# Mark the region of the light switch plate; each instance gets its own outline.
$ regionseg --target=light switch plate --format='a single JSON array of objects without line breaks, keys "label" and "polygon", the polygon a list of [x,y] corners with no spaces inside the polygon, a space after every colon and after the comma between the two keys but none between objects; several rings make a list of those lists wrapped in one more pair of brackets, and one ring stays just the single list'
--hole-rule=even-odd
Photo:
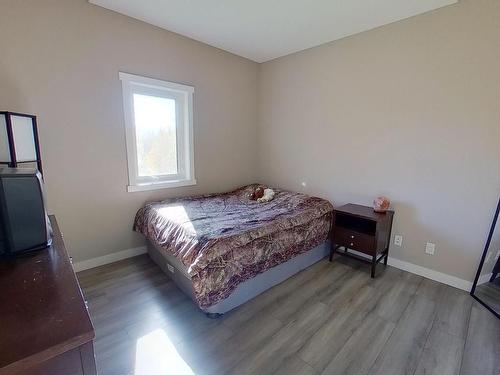
[{"label": "light switch plate", "polygon": [[433,243],[427,242],[426,245],[425,250],[426,254],[433,255],[435,254],[435,244]]}]

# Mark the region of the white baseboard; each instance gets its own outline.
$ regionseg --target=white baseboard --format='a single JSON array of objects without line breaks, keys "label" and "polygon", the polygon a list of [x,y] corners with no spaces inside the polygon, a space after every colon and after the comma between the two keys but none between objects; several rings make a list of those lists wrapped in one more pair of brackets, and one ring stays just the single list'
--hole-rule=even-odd
[{"label": "white baseboard", "polygon": [[388,265],[432,280],[440,282],[465,291],[470,292],[473,283],[469,281],[462,279],[443,273],[427,268],[393,258],[389,257],[388,260]]},{"label": "white baseboard", "polygon": [[75,263],[74,263],[73,267],[76,273],[85,270],[93,268],[111,263],[128,258],[136,256],[143,254],[147,252],[147,247],[145,246],[140,247],[128,249],[99,257]]},{"label": "white baseboard", "polygon": [[489,282],[490,279],[492,275],[492,273],[490,273],[488,274],[482,275],[479,277],[477,285],[480,285]]},{"label": "white baseboard", "polygon": [[[472,282],[430,269],[407,262],[390,257],[388,259],[388,265],[392,266],[399,269],[448,285],[469,292],[472,288],[473,283]],[[371,260],[371,257],[363,253],[349,249],[351,250],[348,251],[357,255]],[[478,285],[481,284],[481,281],[484,276],[479,279]],[[486,280],[482,282],[486,282]]]},{"label": "white baseboard", "polygon": [[[430,269],[390,257],[388,259],[388,265],[441,283],[467,291],[470,291],[472,287],[472,282]],[[147,247],[145,246],[129,249],[128,249],[103,256],[75,263],[73,266],[76,273],[77,272],[93,268],[111,263],[128,258],[143,254],[147,252]],[[492,274],[481,276],[478,282],[479,285],[488,281]],[[358,255],[367,257],[366,255],[355,251],[349,250]]]}]

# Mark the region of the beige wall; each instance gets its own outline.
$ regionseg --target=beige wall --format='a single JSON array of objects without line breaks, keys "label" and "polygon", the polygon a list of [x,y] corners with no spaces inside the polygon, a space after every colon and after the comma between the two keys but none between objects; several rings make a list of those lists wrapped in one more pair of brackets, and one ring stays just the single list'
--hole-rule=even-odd
[{"label": "beige wall", "polygon": [[[89,4],[84,0],[3,1],[0,16],[0,109],[36,113],[39,119],[49,210],[57,215],[74,259],[83,260],[142,245],[144,241],[130,230],[135,212],[145,201],[184,195],[226,190],[261,178],[264,182],[329,198],[337,205],[349,202],[369,204],[376,195],[387,194],[397,210],[394,232],[404,235],[403,248],[391,247],[392,257],[471,280],[490,224],[500,188],[500,3],[495,0],[464,0],[455,5],[260,65]],[[127,173],[121,91],[118,70],[195,85],[195,159],[197,187],[138,193],[126,193]],[[436,256],[424,255],[425,241],[436,242]]]},{"label": "beige wall", "polygon": [[[266,63],[260,67],[260,123],[259,138],[260,174],[264,182],[329,198],[337,205],[349,202],[369,204],[376,195],[384,194],[392,198],[396,212],[394,232],[404,236],[403,248],[391,247],[392,257],[472,281],[500,193],[500,2],[496,0],[462,0],[459,4]],[[426,241],[436,242],[436,255],[430,256],[423,253]]]},{"label": "beige wall", "polygon": [[[250,61],[89,4],[84,0],[3,0],[0,15],[0,109],[38,114],[49,210],[56,214],[63,230],[69,250],[78,261],[142,245],[143,241],[131,228],[135,212],[146,201],[175,196],[226,190],[256,180],[254,154],[256,146],[256,99],[258,66]],[[198,186],[152,192],[126,193],[127,169],[121,90],[118,71],[134,73],[196,86],[194,119],[195,165]]]}]

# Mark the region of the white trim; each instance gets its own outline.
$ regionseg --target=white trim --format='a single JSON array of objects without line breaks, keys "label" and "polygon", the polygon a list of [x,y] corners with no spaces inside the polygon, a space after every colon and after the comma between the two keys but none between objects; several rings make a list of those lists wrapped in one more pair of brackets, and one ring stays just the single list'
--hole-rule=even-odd
[{"label": "white trim", "polygon": [[[388,265],[444,284],[469,292],[472,288],[472,282],[430,269],[390,257],[388,259]],[[104,265],[128,258],[144,254],[147,252],[147,247],[144,246],[125,250],[99,257],[79,262],[73,265],[75,272],[77,272]],[[488,281],[491,276],[491,274],[481,276],[478,282],[478,285],[482,284]],[[351,252],[364,257],[368,256],[353,250],[348,250]]]},{"label": "white trim", "polygon": [[79,262],[73,264],[74,271],[77,272],[93,268],[111,263],[128,258],[144,254],[148,251],[146,245],[141,247],[133,248],[124,250],[110,254],[94,258]]},{"label": "white trim", "polygon": [[134,185],[127,185],[127,192],[135,192],[155,190],[161,189],[178,187],[191,186],[196,185],[196,180],[192,179],[193,180],[179,180],[167,181],[155,183],[149,183]]},{"label": "white trim", "polygon": [[151,78],[132,74],[123,72],[119,72],[119,79],[122,80],[129,81],[149,87],[158,88],[166,88],[177,91],[181,92],[185,92],[194,93],[194,87],[173,82],[156,79]]},{"label": "white trim", "polygon": [[[194,87],[172,82],[166,81],[119,72],[119,78],[122,84],[123,105],[127,154],[128,176],[129,183],[126,190],[130,192],[160,189],[183,186],[196,185],[194,166],[193,105]],[[176,102],[177,154],[177,173],[173,175],[155,176],[139,176],[133,98],[134,93],[141,93],[146,95],[171,97]]]},{"label": "white trim", "polygon": [[472,289],[472,282],[430,269],[407,262],[393,258],[389,257],[388,260],[388,264],[396,268],[442,283],[468,292]]},{"label": "white trim", "polygon": [[[388,260],[388,265],[432,280],[469,292],[472,288],[473,283],[469,281],[452,276],[444,273],[420,266],[404,261],[395,258],[389,257]],[[363,253],[350,249],[349,248],[349,252],[365,258],[371,261],[371,257]],[[481,282],[478,282],[478,286],[481,283]],[[483,279],[480,277],[480,281]]]},{"label": "white trim", "polygon": [[490,279],[492,275],[492,273],[490,273],[488,274],[482,275],[479,277],[477,285],[480,285],[489,282]]}]

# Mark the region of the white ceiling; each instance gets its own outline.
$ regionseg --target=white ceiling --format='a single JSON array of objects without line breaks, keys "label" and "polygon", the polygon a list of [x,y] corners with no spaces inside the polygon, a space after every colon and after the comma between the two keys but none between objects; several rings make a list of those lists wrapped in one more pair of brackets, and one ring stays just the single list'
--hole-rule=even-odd
[{"label": "white ceiling", "polygon": [[264,62],[282,56],[416,15],[444,6],[455,3],[459,0],[88,0],[92,3],[208,44],[258,62]]}]

